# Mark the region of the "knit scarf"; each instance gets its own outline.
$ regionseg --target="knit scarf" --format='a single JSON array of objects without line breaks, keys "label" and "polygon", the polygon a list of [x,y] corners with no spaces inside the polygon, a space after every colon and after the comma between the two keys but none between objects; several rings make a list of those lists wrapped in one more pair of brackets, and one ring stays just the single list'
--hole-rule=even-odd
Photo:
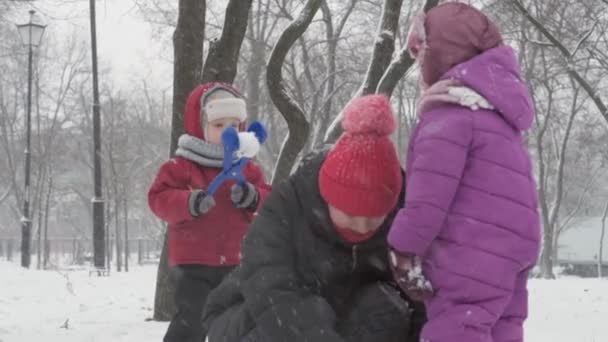
[{"label": "knit scarf", "polygon": [[178,147],[175,154],[205,167],[222,168],[224,155],[223,146],[212,144],[206,141],[184,133],[178,140]]}]

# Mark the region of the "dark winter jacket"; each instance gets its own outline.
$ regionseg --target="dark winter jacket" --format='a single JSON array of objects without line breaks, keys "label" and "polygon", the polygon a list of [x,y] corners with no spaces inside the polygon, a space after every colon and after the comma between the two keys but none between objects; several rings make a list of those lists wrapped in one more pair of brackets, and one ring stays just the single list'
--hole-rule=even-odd
[{"label": "dark winter jacket", "polygon": [[[209,297],[204,316],[204,324],[209,325],[226,310],[234,311],[229,315],[229,328],[224,330],[231,336],[222,337],[224,341],[238,341],[254,327],[260,327],[267,335],[270,341],[345,341],[336,331],[337,321],[348,311],[351,298],[362,288],[375,283],[392,281],[388,260],[386,236],[396,211],[402,204],[402,200],[373,237],[361,243],[353,245],[342,238],[332,224],[327,207],[318,190],[318,174],[327,151],[312,154],[303,161],[297,171],[286,181],[274,188],[251,225],[242,246],[243,257],[241,264]],[[424,320],[424,313],[418,304],[414,312],[411,341],[417,341],[417,335]]]}]

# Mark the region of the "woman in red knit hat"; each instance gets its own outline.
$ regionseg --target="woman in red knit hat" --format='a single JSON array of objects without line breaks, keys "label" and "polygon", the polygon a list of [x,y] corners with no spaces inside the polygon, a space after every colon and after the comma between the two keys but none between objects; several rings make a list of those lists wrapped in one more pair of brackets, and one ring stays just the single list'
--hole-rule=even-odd
[{"label": "woman in red knit hat", "polygon": [[275,187],[251,225],[243,243],[241,265],[225,279],[219,287],[210,294],[204,316],[204,324],[209,328],[208,341],[385,341],[417,341],[425,314],[391,284],[392,277],[388,259],[387,234],[394,216],[403,203],[403,176],[394,146],[389,137],[395,130],[395,121],[388,99],[377,94],[354,99],[345,109],[345,117],[342,123],[345,132],[331,150],[316,152],[304,159],[296,172],[286,181]]}]

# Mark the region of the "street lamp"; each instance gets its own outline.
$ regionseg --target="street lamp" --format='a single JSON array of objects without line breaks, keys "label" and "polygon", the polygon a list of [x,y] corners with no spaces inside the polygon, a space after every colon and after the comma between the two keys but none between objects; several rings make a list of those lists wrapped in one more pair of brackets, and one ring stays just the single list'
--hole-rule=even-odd
[{"label": "street lamp", "polygon": [[[101,129],[100,108],[98,84],[97,57],[96,23],[95,0],[90,0],[90,20],[91,42],[92,70],[93,92],[93,133],[94,147],[93,154],[94,170],[93,174],[94,178],[94,198],[92,199],[93,215],[93,236],[94,266],[100,271],[105,268],[105,244],[104,203],[102,189],[101,150]],[[108,270],[110,265],[108,261]]]},{"label": "street lamp", "polygon": [[28,92],[26,120],[26,138],[25,161],[25,185],[24,192],[23,215],[21,222],[22,237],[21,246],[21,266],[29,269],[30,263],[31,221],[29,209],[30,191],[30,177],[31,155],[30,147],[31,145],[31,103],[32,81],[32,53],[33,47],[39,45],[46,26],[33,22],[35,10],[30,10],[30,20],[27,24],[17,25],[19,34],[24,45],[28,45]]}]

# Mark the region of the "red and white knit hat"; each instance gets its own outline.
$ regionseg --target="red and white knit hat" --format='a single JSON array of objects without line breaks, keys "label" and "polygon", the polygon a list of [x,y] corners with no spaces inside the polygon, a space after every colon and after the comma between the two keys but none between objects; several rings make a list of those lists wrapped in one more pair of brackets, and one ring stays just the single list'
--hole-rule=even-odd
[{"label": "red and white knit hat", "polygon": [[396,122],[388,98],[382,95],[369,95],[352,100],[345,108],[342,126],[345,131],[328,155],[321,168],[319,176],[319,190],[325,201],[334,207],[350,215],[368,217],[378,217],[386,215],[396,206],[403,182],[399,160],[393,143],[389,137],[394,131],[396,127]]},{"label": "red and white knit hat", "polygon": [[246,103],[242,98],[240,94],[235,93],[232,89],[220,84],[219,84],[205,92],[201,98],[201,105],[202,111],[207,122],[225,118],[235,118],[242,122],[247,119],[247,114]]}]

